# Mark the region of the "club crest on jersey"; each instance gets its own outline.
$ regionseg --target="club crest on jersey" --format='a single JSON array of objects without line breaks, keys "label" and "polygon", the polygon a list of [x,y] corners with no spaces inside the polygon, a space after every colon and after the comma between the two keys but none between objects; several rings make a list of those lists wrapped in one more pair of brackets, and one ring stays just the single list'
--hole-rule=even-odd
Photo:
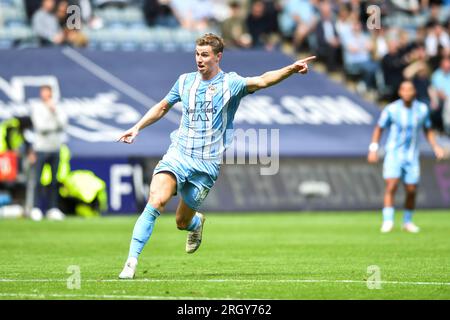
[{"label": "club crest on jersey", "polygon": [[208,87],[207,92],[207,96],[211,97],[214,96],[217,92],[217,88],[213,85],[211,83]]}]

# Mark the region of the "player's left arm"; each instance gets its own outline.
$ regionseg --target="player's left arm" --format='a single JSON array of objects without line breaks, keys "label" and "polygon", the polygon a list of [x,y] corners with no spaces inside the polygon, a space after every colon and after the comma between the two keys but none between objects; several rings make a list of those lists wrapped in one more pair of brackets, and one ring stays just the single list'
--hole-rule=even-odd
[{"label": "player's left arm", "polygon": [[274,85],[280,82],[294,74],[298,73],[305,74],[308,72],[308,61],[314,60],[317,56],[311,56],[304,59],[296,61],[292,64],[285,67],[277,70],[269,71],[259,76],[247,78],[246,85],[248,93],[252,93],[258,90],[266,88]]},{"label": "player's left arm", "polygon": [[424,131],[426,138],[431,146],[434,153],[437,159],[440,160],[444,159],[446,157],[446,153],[444,149],[436,142],[435,134],[433,130],[429,128],[424,128]]}]

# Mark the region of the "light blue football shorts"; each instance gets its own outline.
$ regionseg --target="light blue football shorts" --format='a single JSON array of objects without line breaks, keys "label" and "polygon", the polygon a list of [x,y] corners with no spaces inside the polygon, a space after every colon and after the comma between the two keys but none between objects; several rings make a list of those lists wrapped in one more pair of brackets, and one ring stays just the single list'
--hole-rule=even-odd
[{"label": "light blue football shorts", "polygon": [[171,146],[161,160],[159,161],[154,170],[153,175],[162,172],[170,172],[176,177],[177,183],[177,193],[179,193],[186,204],[193,210],[198,210],[216,181],[218,177],[220,169],[220,161],[205,160],[193,158],[184,154],[175,147]]},{"label": "light blue football shorts", "polygon": [[398,161],[394,155],[388,153],[385,157],[383,167],[383,179],[389,179],[398,178],[402,180],[406,184],[418,184],[420,180],[420,165],[418,159],[411,161]]}]

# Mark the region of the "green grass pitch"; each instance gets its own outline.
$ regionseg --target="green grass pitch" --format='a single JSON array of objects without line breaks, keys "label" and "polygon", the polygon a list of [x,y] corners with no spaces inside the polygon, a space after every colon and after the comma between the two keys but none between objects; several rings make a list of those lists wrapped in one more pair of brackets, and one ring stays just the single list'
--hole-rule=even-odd
[{"label": "green grass pitch", "polygon": [[[401,214],[397,214],[396,230],[390,234],[379,234],[381,214],[374,212],[346,213],[342,212],[322,213],[207,214],[202,246],[195,254],[189,255],[184,252],[186,233],[175,228],[174,214],[163,215],[158,220],[153,234],[140,259],[136,280],[122,282],[117,278],[126,259],[131,233],[137,216],[87,219],[70,218],[63,222],[16,220],[0,220],[0,299],[450,299],[450,213],[439,211],[419,211],[414,220],[423,230],[418,234],[408,234],[400,230]],[[369,289],[366,280],[377,277],[367,269],[372,265],[378,266],[381,283],[381,289]],[[67,271],[71,265],[79,266],[81,281],[77,290],[73,274]]]}]

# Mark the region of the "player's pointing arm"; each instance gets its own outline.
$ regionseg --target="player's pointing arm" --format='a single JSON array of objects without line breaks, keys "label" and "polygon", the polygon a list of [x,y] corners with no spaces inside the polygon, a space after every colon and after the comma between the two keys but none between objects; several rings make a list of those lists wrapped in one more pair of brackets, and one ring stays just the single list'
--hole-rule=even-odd
[{"label": "player's pointing arm", "polygon": [[134,141],[135,137],[138,135],[139,131],[161,119],[168,111],[170,108],[169,102],[165,99],[164,99],[150,109],[133,127],[126,131],[119,137],[118,141],[130,144]]},{"label": "player's pointing arm", "polygon": [[308,62],[314,60],[317,56],[311,56],[304,59],[299,60],[290,65],[280,69],[272,71],[267,72],[260,76],[248,78],[247,81],[247,90],[251,93],[256,91],[262,89],[272,86],[278,83],[296,73],[306,74],[308,71]]}]

